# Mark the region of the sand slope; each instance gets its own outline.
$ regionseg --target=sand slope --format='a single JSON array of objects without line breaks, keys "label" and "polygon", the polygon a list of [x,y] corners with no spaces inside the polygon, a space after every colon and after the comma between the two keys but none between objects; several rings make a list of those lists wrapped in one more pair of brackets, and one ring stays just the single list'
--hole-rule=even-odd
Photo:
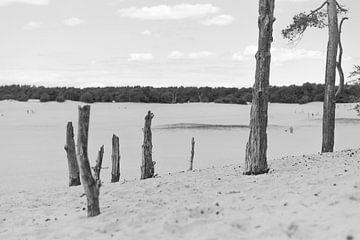
[{"label": "sand slope", "polygon": [[258,176],[243,176],[241,167],[235,165],[171,174],[144,181],[136,180],[115,184],[105,182],[101,190],[101,215],[94,218],[86,218],[85,197],[81,197],[83,192],[82,187],[70,188],[65,187],[57,189],[44,188],[44,191],[25,191],[12,193],[0,192],[0,239],[214,239],[360,239],[360,150],[349,150],[330,154],[314,155],[295,157],[287,157],[270,161],[271,169],[270,174]]}]

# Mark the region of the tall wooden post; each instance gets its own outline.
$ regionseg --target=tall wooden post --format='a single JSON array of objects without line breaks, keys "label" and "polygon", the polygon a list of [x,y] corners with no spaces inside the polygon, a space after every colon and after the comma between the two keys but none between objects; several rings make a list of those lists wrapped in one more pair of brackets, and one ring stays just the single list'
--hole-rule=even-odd
[{"label": "tall wooden post", "polygon": [[155,115],[149,111],[145,118],[145,123],[143,131],[144,135],[144,139],[142,147],[142,156],[141,175],[141,179],[145,179],[154,177],[154,163],[152,160],[152,138],[151,125],[152,119]]},{"label": "tall wooden post", "polygon": [[189,171],[192,171],[193,169],[193,164],[194,154],[194,150],[195,142],[194,137],[192,137],[191,144],[191,149],[190,164]]},{"label": "tall wooden post", "polygon": [[112,169],[111,176],[112,174],[111,181],[112,182],[119,182],[120,176],[120,158],[119,141],[119,137],[118,137],[114,134],[112,138],[112,156],[111,154],[112,162]]},{"label": "tall wooden post", "polygon": [[100,214],[99,201],[99,191],[100,183],[96,182],[92,175],[88,157],[88,135],[89,127],[90,109],[89,105],[82,106],[84,107],[79,106],[78,132],[77,141],[77,160],[79,167],[80,171],[81,179],[87,199],[87,213],[88,217],[96,216]]},{"label": "tall wooden post", "polygon": [[337,59],[337,51],[339,43],[339,31],[338,26],[337,5],[336,0],[328,0],[327,8],[328,16],[328,22],[329,38],[328,42],[326,63],[325,86],[325,91],[323,107],[323,124],[322,131],[323,135],[322,142],[322,152],[333,152],[334,142],[335,118],[335,108],[336,104],[335,91],[335,84]]},{"label": "tall wooden post", "polygon": [[273,39],[272,35],[274,18],[274,0],[259,0],[259,12],[258,25],[259,29],[258,46],[258,51],[256,54],[256,67],[255,82],[253,88],[253,97],[250,115],[250,132],[249,139],[246,146],[245,167],[244,174],[249,175],[253,174],[255,175],[268,172],[267,157],[266,153],[267,149],[267,132],[268,114],[268,97],[269,85],[270,67],[271,55],[270,50]]},{"label": "tall wooden post", "polygon": [[65,150],[67,154],[68,165],[69,173],[69,186],[76,186],[81,185],[79,171],[79,169],[76,158],[76,154],[74,138],[74,134],[73,129],[72,122],[68,122],[67,124],[66,137],[66,143],[64,147]]}]

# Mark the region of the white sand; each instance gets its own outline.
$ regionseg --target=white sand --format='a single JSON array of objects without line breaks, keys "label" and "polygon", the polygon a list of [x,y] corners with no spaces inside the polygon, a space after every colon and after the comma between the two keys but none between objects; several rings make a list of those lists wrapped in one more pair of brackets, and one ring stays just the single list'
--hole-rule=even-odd
[{"label": "white sand", "polygon": [[173,174],[143,181],[137,180],[115,184],[105,182],[101,190],[101,215],[94,218],[87,218],[84,209],[86,197],[80,197],[83,192],[82,186],[73,188],[46,188],[42,191],[28,189],[27,191],[9,193],[4,191],[0,192],[0,239],[156,239],[360,239],[360,150],[350,150],[331,154],[288,157],[270,161],[271,173],[259,176],[242,176],[242,169],[235,165]]}]

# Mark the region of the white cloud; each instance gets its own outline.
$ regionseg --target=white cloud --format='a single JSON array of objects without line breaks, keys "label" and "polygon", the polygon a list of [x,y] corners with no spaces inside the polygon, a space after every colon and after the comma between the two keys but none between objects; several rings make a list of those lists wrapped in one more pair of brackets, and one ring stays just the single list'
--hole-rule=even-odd
[{"label": "white cloud", "polygon": [[200,59],[214,57],[216,54],[212,52],[208,51],[202,51],[198,52],[189,53],[189,55],[188,55],[190,59]]},{"label": "white cloud", "polygon": [[161,35],[158,33],[154,32],[151,30],[147,30],[149,29],[142,31],[141,34],[145,36],[151,36],[158,37]]},{"label": "white cloud", "polygon": [[41,27],[41,23],[35,21],[31,21],[27,23],[24,27],[25,30],[29,30],[29,31],[37,29]]},{"label": "white cloud", "polygon": [[[278,64],[281,64],[285,62],[298,60],[309,59],[324,59],[325,56],[323,52],[312,50],[300,49],[278,48],[273,47],[271,49],[272,61]],[[255,55],[257,51],[257,46],[253,45],[249,45],[244,49],[243,53],[240,52],[233,54],[232,59],[238,61],[242,61],[251,59],[251,57]]]},{"label": "white cloud", "polygon": [[186,54],[182,52],[178,51],[172,51],[168,56],[169,59],[182,59],[186,58]]},{"label": "white cloud", "polygon": [[49,4],[49,0],[0,0],[0,6],[3,6],[15,3],[21,3],[26,4],[37,5],[42,6],[47,5]]},{"label": "white cloud", "polygon": [[74,17],[73,17],[71,18],[70,18],[63,20],[63,24],[67,26],[71,26],[72,27],[80,25],[84,23],[84,20]]},{"label": "white cloud", "polygon": [[210,4],[179,4],[174,6],[164,5],[160,5],[156,6],[139,8],[135,7],[125,8],[118,10],[118,12],[122,17],[126,17],[135,19],[150,20],[164,20],[168,19],[171,20],[175,20],[193,18],[201,18],[211,14],[219,13],[220,9]]},{"label": "white cloud", "polygon": [[149,61],[154,59],[153,55],[150,53],[131,53],[129,59],[127,60],[132,61]]},{"label": "white cloud", "polygon": [[143,35],[151,35],[154,33],[150,30],[144,30],[144,31],[140,33]]},{"label": "white cloud", "polygon": [[168,56],[169,59],[203,59],[215,57],[217,55],[214,53],[209,51],[205,51],[193,52],[187,54],[180,51],[172,51]]},{"label": "white cloud", "polygon": [[234,53],[232,56],[232,60],[237,61],[243,61],[247,59],[246,57],[241,54],[243,53]]},{"label": "white cloud", "polygon": [[302,49],[289,49],[283,48],[277,49],[279,48],[273,48],[272,51],[272,60],[278,63],[281,63],[289,61],[297,60],[310,59],[324,59],[325,55],[322,52],[318,51]]},{"label": "white cloud", "polygon": [[255,55],[258,49],[258,47],[254,45],[250,45],[246,47],[244,51],[244,55],[246,56]]},{"label": "white cloud", "polygon": [[231,24],[234,20],[235,18],[231,15],[219,15],[205,19],[201,21],[202,24],[208,26],[215,25],[219,26],[223,26]]}]

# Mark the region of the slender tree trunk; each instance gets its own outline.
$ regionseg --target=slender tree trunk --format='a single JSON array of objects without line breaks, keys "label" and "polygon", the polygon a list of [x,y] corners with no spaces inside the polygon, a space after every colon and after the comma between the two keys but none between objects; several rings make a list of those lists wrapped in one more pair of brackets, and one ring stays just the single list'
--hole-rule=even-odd
[{"label": "slender tree trunk", "polygon": [[323,125],[322,152],[333,152],[334,142],[335,118],[335,109],[336,105],[335,90],[335,84],[337,61],[336,63],[338,45],[339,43],[339,37],[338,22],[336,0],[328,0],[328,4],[327,8],[328,14],[328,21],[329,37],[327,49],[326,71],[325,78],[325,92],[323,108]]},{"label": "slender tree trunk", "polygon": [[189,171],[192,171],[193,169],[194,152],[195,143],[194,136],[191,141],[191,149],[190,164]]},{"label": "slender tree trunk", "polygon": [[141,179],[145,179],[154,177],[154,163],[152,160],[152,138],[151,125],[152,119],[155,115],[149,111],[145,118],[145,123],[143,131],[144,133],[144,139],[142,147],[142,158],[141,175]]},{"label": "slender tree trunk", "polygon": [[250,132],[249,139],[246,146],[245,167],[244,175],[255,175],[268,172],[267,157],[266,153],[267,149],[267,132],[266,134],[268,118],[268,100],[269,80],[271,55],[270,50],[273,39],[272,35],[274,18],[274,0],[259,0],[259,13],[258,24],[259,30],[258,47],[258,51],[256,55],[256,66],[255,83],[253,87],[253,97],[250,115]]},{"label": "slender tree trunk", "polygon": [[69,186],[76,186],[81,185],[79,171],[79,169],[76,158],[76,152],[75,147],[74,136],[73,127],[71,122],[67,122],[66,140],[66,144],[64,148],[67,154],[69,173]]},{"label": "slender tree trunk", "polygon": [[119,138],[114,134],[112,138],[112,157],[111,155],[112,161],[112,170],[111,175],[112,173],[111,182],[119,182],[120,176],[120,157],[119,142]]},{"label": "slender tree trunk", "polygon": [[94,179],[92,175],[88,157],[88,133],[89,127],[90,109],[89,105],[82,106],[84,107],[79,106],[79,112],[77,144],[77,160],[79,167],[80,171],[81,179],[87,199],[87,213],[88,217],[96,216],[100,214],[99,201],[99,185]]}]

